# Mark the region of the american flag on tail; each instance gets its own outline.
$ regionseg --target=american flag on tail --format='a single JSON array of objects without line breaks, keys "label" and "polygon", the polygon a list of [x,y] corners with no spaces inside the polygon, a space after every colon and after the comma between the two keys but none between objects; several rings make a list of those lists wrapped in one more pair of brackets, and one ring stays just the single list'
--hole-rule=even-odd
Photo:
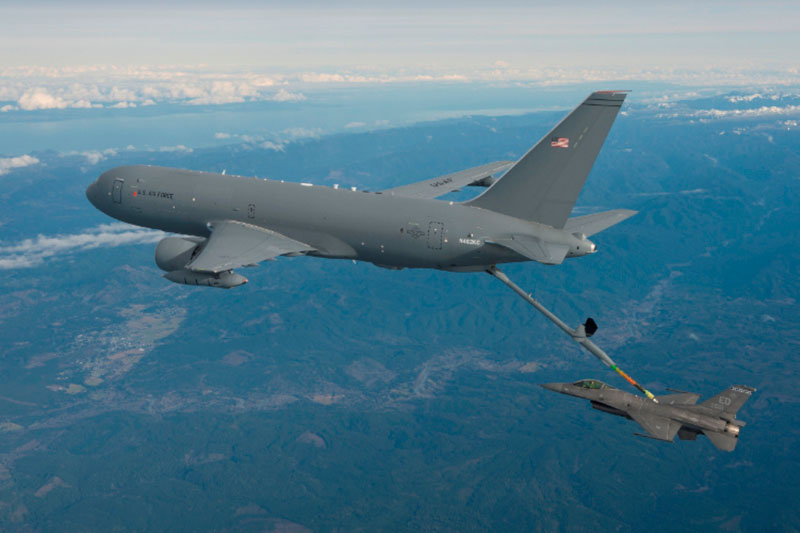
[{"label": "american flag on tail", "polygon": [[569,139],[565,137],[560,137],[556,138],[552,138],[551,141],[551,147],[562,148],[569,148]]}]

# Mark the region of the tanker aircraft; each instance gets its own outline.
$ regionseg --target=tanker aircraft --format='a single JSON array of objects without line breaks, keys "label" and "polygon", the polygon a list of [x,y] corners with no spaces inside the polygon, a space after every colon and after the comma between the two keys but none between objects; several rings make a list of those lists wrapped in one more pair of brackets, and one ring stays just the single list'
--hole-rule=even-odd
[{"label": "tanker aircraft", "polygon": [[[596,245],[587,238],[633,215],[635,211],[620,209],[570,218],[571,211],[625,98],[625,91],[601,91],[592,93],[517,162],[498,161],[432,179],[377,192],[253,178],[152,166],[122,166],[107,171],[88,187],[86,196],[97,209],[118,220],[180,235],[164,237],[156,247],[155,261],[171,282],[231,289],[248,281],[233,270],[284,256],[308,256],[366,261],[387,269],[432,268],[450,271],[486,271],[500,263],[532,261],[551,265],[596,252]],[[488,187],[482,194],[463,203],[436,199],[467,186]],[[501,178],[492,177],[507,169]]]}]

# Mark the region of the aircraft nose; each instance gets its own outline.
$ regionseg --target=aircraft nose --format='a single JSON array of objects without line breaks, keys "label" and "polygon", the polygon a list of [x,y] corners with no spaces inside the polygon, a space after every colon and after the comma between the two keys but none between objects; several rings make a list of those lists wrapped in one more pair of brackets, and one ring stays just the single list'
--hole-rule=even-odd
[{"label": "aircraft nose", "polygon": [[96,194],[97,183],[93,182],[87,187],[86,192],[86,196],[87,198],[90,202],[91,203],[96,206],[95,196]]}]

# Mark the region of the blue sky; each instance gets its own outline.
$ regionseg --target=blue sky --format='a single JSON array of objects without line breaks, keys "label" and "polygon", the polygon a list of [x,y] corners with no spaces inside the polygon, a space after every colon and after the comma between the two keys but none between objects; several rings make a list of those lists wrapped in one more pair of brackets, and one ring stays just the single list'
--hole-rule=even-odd
[{"label": "blue sky", "polygon": [[[470,112],[516,107],[520,111],[565,104],[557,99],[513,99],[487,88],[532,88],[538,97],[546,89],[574,86],[627,90],[645,82],[686,88],[679,96],[697,88],[796,89],[800,86],[799,33],[800,4],[789,2],[494,2],[337,2],[225,2],[170,2],[168,6],[148,0],[120,5],[97,1],[70,2],[7,0],[0,5],[0,137],[6,156],[33,149],[119,148],[142,141],[112,138],[104,145],[87,136],[75,147],[72,134],[49,146],[50,138],[62,130],[45,125],[82,115],[135,109],[140,117],[169,112],[164,105],[197,106],[260,103],[302,107],[312,116],[316,105],[339,105],[341,125],[395,125],[400,122],[380,110],[391,107],[395,97],[384,90],[393,85],[420,101],[393,110],[396,118],[430,110],[420,85],[454,87],[452,100],[463,99],[424,117],[453,116],[454,108]],[[353,88],[369,95],[375,112],[365,112],[345,91]],[[337,127],[308,120],[279,126],[329,132]],[[235,131],[221,123],[219,133],[267,134],[256,129]],[[191,142],[177,136],[159,142],[177,146]],[[480,84],[483,98],[470,98],[471,86]],[[638,92],[640,103],[655,96]],[[220,141],[211,130],[204,138]],[[94,128],[102,139],[106,130]]]}]

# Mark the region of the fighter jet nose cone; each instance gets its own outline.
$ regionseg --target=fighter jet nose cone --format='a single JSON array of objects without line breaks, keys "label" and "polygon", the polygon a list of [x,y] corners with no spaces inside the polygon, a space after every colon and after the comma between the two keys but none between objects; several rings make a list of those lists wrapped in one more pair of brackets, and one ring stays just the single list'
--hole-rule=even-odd
[{"label": "fighter jet nose cone", "polygon": [[540,386],[548,390],[559,392],[561,391],[561,384],[559,383],[543,383],[545,384],[540,384]]}]

